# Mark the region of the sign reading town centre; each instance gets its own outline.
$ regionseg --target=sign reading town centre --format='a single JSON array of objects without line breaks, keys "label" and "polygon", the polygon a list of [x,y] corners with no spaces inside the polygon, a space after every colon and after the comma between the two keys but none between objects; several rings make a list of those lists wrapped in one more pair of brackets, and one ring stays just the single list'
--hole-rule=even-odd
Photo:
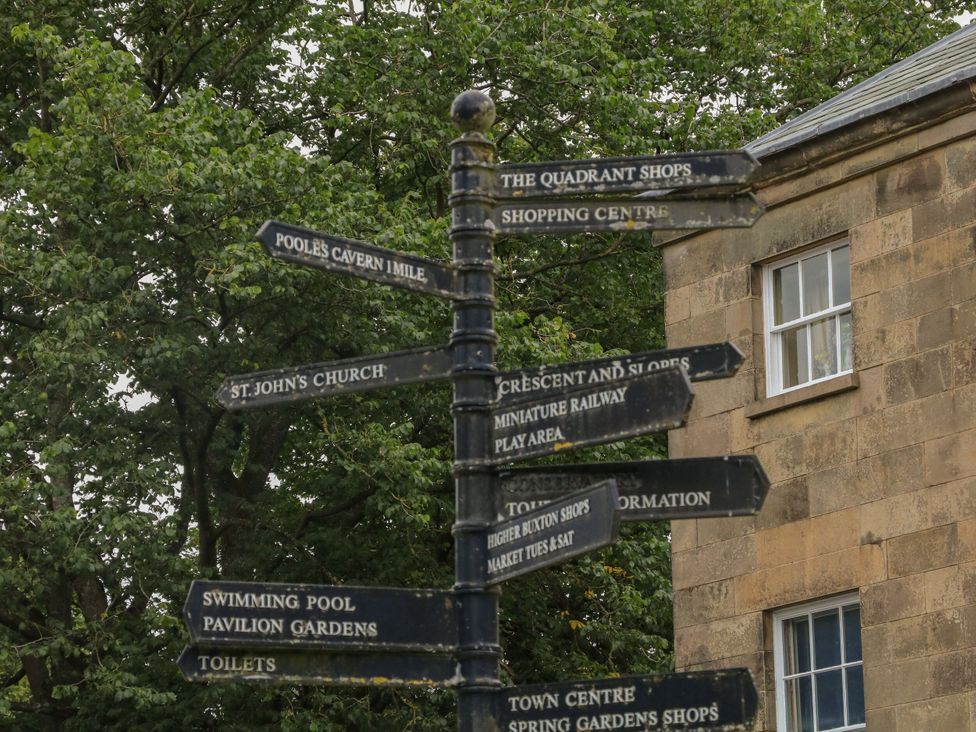
[{"label": "sign reading town centre", "polygon": [[498,728],[507,732],[569,732],[675,730],[750,730],[758,709],[758,696],[750,674],[746,669],[677,673],[664,675],[623,677],[599,680],[514,687],[502,690],[497,698],[498,710],[496,716]]},{"label": "sign reading town centre", "polygon": [[184,606],[184,617],[193,643],[206,646],[287,647],[357,650],[400,650],[453,651],[457,638],[456,603],[452,593],[444,590],[194,580]]}]

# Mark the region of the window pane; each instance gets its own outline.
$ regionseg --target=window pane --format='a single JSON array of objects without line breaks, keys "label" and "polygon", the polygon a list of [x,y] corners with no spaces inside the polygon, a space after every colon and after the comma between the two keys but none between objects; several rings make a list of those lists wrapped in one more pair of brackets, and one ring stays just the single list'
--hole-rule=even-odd
[{"label": "window pane", "polygon": [[859,665],[854,667],[849,668],[845,670],[848,698],[848,724],[862,724],[865,720],[863,683],[863,668]]},{"label": "window pane", "polygon": [[836,306],[846,303],[850,301],[850,274],[849,247],[844,247],[836,249],[831,252],[831,259],[833,298],[832,304]]},{"label": "window pane", "polygon": [[843,610],[844,626],[845,662],[850,662],[862,660],[860,629],[860,617],[859,606],[848,607]]},{"label": "window pane", "polygon": [[806,618],[802,618],[787,623],[786,644],[786,674],[789,675],[802,672],[807,672],[811,670],[810,659],[810,653],[809,624]]},{"label": "window pane", "polygon": [[816,668],[823,668],[838,665],[841,663],[839,614],[835,609],[813,617],[814,651]]},{"label": "window pane", "polygon": [[841,370],[850,370],[852,367],[852,346],[851,313],[845,313],[839,317],[840,335],[840,350]]},{"label": "window pane", "polygon": [[842,682],[842,671],[838,670],[815,674],[816,688],[816,701],[818,728],[822,731],[844,726],[844,712]]},{"label": "window pane", "polygon": [[837,353],[835,339],[836,335],[835,330],[836,324],[834,318],[825,318],[811,324],[812,373],[811,378],[816,379],[837,373]]},{"label": "window pane", "polygon": [[788,728],[791,732],[815,732],[813,721],[813,708],[812,685],[810,676],[805,676],[800,678],[787,681],[786,685]]},{"label": "window pane", "polygon": [[809,315],[828,308],[828,256],[825,252],[821,254],[802,261],[803,315]]},{"label": "window pane", "polygon": [[798,264],[793,264],[773,271],[774,309],[774,321],[776,325],[796,319],[800,316],[798,272],[799,268]]},{"label": "window pane", "polygon": [[807,329],[804,325],[800,327],[786,331],[782,335],[782,363],[783,387],[787,388],[809,381],[808,368],[807,335]]}]

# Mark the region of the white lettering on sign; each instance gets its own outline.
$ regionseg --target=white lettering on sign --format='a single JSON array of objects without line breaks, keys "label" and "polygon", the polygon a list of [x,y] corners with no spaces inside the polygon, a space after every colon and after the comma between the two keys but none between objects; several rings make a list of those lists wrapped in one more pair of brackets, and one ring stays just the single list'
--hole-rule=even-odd
[{"label": "white lettering on sign", "polygon": [[286,394],[307,390],[310,384],[316,388],[336,387],[350,384],[385,379],[388,368],[386,363],[375,363],[362,366],[353,366],[325,369],[309,374],[305,373],[274,377],[238,384],[233,384],[230,388],[232,399],[245,399],[276,394]]},{"label": "white lettering on sign", "polygon": [[298,609],[300,605],[298,595],[290,593],[269,593],[231,592],[218,589],[204,591],[202,598],[203,607],[253,608],[270,609]]},{"label": "white lettering on sign", "polygon": [[272,672],[276,670],[276,661],[275,657],[249,656],[242,657],[236,656],[208,655],[200,655],[198,658],[200,666],[199,671],[225,671],[249,673],[259,673]]},{"label": "white lettering on sign", "polygon": [[668,206],[663,204],[631,204],[629,205],[612,205],[597,207],[594,211],[594,219],[599,222],[616,223],[652,221],[661,218],[668,218],[670,214]]},{"label": "white lettering on sign", "polygon": [[579,369],[573,371],[531,375],[525,374],[499,379],[497,383],[497,397],[501,398],[510,395],[553,390],[568,387],[600,383],[625,376],[647,373],[678,365],[688,369],[691,363],[687,356],[659,360],[637,361],[626,364],[626,368],[618,363],[597,368]]},{"label": "white lettering on sign", "polygon": [[279,634],[283,632],[284,620],[279,618],[247,617],[225,617],[203,616],[203,632],[224,632],[262,635]]},{"label": "white lettering on sign", "polygon": [[[587,497],[558,508],[503,527],[489,534],[488,539],[488,548],[493,549],[555,528],[589,514],[591,510],[590,498]],[[488,559],[488,575],[496,574],[502,570],[516,567],[524,561],[538,558],[560,550],[572,548],[576,537],[576,529],[569,529],[551,535],[526,545]]]},{"label": "white lettering on sign", "polygon": [[618,501],[619,509],[624,510],[659,509],[710,506],[711,500],[711,491],[691,491],[687,492],[660,494],[642,494],[620,495]]},{"label": "white lettering on sign", "polygon": [[583,207],[574,208],[564,207],[552,207],[548,208],[528,208],[502,209],[502,225],[529,224],[578,223],[590,222],[590,209]]},{"label": "white lettering on sign", "polygon": [[378,636],[378,627],[376,621],[348,621],[295,619],[290,622],[290,631],[295,636],[334,637],[334,636],[354,638],[374,638]]}]

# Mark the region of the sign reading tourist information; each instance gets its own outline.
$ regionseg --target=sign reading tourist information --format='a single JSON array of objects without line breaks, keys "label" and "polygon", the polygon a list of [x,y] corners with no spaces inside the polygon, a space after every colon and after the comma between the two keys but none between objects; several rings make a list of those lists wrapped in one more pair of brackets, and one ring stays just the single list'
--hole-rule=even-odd
[{"label": "sign reading tourist information", "polygon": [[457,664],[452,655],[415,652],[400,652],[387,654],[367,653],[338,653],[320,650],[278,649],[212,648],[190,646],[185,648],[177,662],[186,680],[198,682],[216,681],[324,685],[452,687],[457,684]]},{"label": "sign reading tourist information", "polygon": [[756,514],[761,506],[769,489],[769,481],[755,455],[742,455],[663,460],[512,468],[501,471],[497,510],[499,519],[508,519],[536,509],[602,480],[614,479],[618,488],[618,508],[621,521],[671,520]]},{"label": "sign reading tourist information", "polygon": [[653,199],[630,198],[578,200],[547,200],[507,202],[497,204],[492,215],[492,220],[499,234],[518,235],[601,232],[623,232],[666,229],[692,229],[750,227],[761,215],[765,208],[751,193],[713,198]]},{"label": "sign reading tourist information", "polygon": [[451,266],[420,256],[399,252],[364,242],[324,234],[311,230],[275,221],[266,221],[255,235],[275,258],[326,270],[343,273],[401,288],[453,299],[459,297],[456,287],[455,271]]},{"label": "sign reading tourist information", "polygon": [[487,576],[489,586],[520,575],[557,564],[613,543],[616,539],[619,524],[616,513],[617,493],[614,481],[609,480],[549,504],[543,508],[494,525],[488,535]]},{"label": "sign reading tourist information", "polygon": [[564,389],[598,384],[674,366],[683,366],[691,382],[729,377],[737,371],[743,359],[741,351],[731,342],[699,346],[652,351],[586,361],[543,366],[500,373],[495,378],[497,400],[501,403]]},{"label": "sign reading tourist information", "polygon": [[748,669],[724,670],[613,678],[609,679],[524,686],[504,689],[498,694],[496,720],[499,729],[508,732],[533,732],[547,730],[562,732],[609,730],[616,732],[658,730],[751,730],[758,706],[758,695]]},{"label": "sign reading tourist information", "polygon": [[653,156],[611,158],[500,165],[496,168],[496,196],[501,199],[511,198],[552,197],[573,194],[589,194],[741,184],[746,182],[759,164],[754,157],[745,151],[713,151],[697,153],[682,153]]},{"label": "sign reading tourist information", "polygon": [[308,365],[249,373],[226,377],[215,397],[227,409],[237,409],[309,399],[340,393],[346,393],[448,378],[452,367],[452,357],[448,346],[417,349]]},{"label": "sign reading tourist information", "polygon": [[691,386],[683,370],[676,365],[667,368],[596,385],[565,390],[536,398],[510,402],[495,407],[491,413],[491,442],[495,463],[503,463],[580,447],[614,441],[682,426],[692,402]]},{"label": "sign reading tourist information", "polygon": [[456,607],[453,593],[443,590],[194,580],[184,607],[184,615],[192,642],[197,645],[210,646],[264,647],[268,646],[349,650],[397,650],[452,651],[457,643]]}]

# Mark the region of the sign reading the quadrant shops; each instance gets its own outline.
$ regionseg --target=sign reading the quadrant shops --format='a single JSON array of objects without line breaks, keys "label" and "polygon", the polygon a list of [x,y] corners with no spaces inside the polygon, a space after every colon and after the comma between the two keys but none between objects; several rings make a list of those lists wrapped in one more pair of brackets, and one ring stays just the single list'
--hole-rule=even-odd
[{"label": "sign reading the quadrant shops", "polygon": [[750,227],[761,215],[765,208],[751,193],[718,198],[652,199],[639,199],[631,198],[588,200],[540,200],[498,203],[491,218],[497,230],[501,234],[518,235],[601,232],[623,232],[666,229],[693,229]]},{"label": "sign reading the quadrant shops", "polygon": [[448,378],[452,367],[452,358],[449,347],[422,348],[379,355],[236,375],[226,378],[215,396],[226,409],[237,409],[309,399],[340,393],[346,393]]},{"label": "sign reading the quadrant shops", "polygon": [[495,463],[502,463],[590,445],[605,443],[681,426],[691,406],[692,394],[690,383],[681,367],[671,367],[593,386],[571,389],[537,398],[507,403],[492,409],[491,440]]},{"label": "sign reading the quadrant shops", "polygon": [[457,663],[451,654],[441,653],[406,652],[388,653],[340,653],[318,650],[224,648],[205,648],[190,646],[185,648],[177,662],[187,681],[208,682],[214,681],[274,683],[278,684],[435,687],[444,688],[458,685]]},{"label": "sign reading the quadrant shops", "polygon": [[557,564],[613,543],[616,539],[619,524],[616,513],[617,494],[615,481],[609,480],[550,504],[543,509],[494,525],[488,535],[487,575],[489,586],[538,569]]},{"label": "sign reading the quadrant shops", "polygon": [[496,168],[496,197],[501,198],[523,198],[577,194],[611,193],[657,189],[667,189],[741,184],[746,182],[758,165],[754,157],[745,151],[714,151],[695,153],[681,153],[652,156],[559,161],[501,165]]},{"label": "sign reading the quadrant shops", "polygon": [[699,346],[651,351],[579,362],[549,365],[500,373],[495,378],[497,400],[502,403],[563,389],[593,385],[674,366],[683,366],[691,382],[729,377],[737,371],[743,359],[741,352],[731,341]]},{"label": "sign reading the quadrant shops", "polygon": [[206,646],[287,647],[357,650],[400,650],[451,651],[457,643],[456,603],[452,593],[445,590],[215,581],[194,580],[184,607],[184,615],[193,644]]},{"label": "sign reading the quadrant shops", "polygon": [[758,696],[748,669],[726,670],[629,677],[515,687],[502,690],[498,696],[496,719],[499,729],[508,732],[535,732],[539,731],[568,732],[675,730],[750,730],[757,712]]},{"label": "sign reading the quadrant shops", "polygon": [[451,266],[420,256],[399,252],[364,242],[324,234],[308,229],[275,221],[266,221],[256,234],[274,258],[327,270],[348,274],[404,289],[413,290],[452,299],[457,298],[455,271]]}]

